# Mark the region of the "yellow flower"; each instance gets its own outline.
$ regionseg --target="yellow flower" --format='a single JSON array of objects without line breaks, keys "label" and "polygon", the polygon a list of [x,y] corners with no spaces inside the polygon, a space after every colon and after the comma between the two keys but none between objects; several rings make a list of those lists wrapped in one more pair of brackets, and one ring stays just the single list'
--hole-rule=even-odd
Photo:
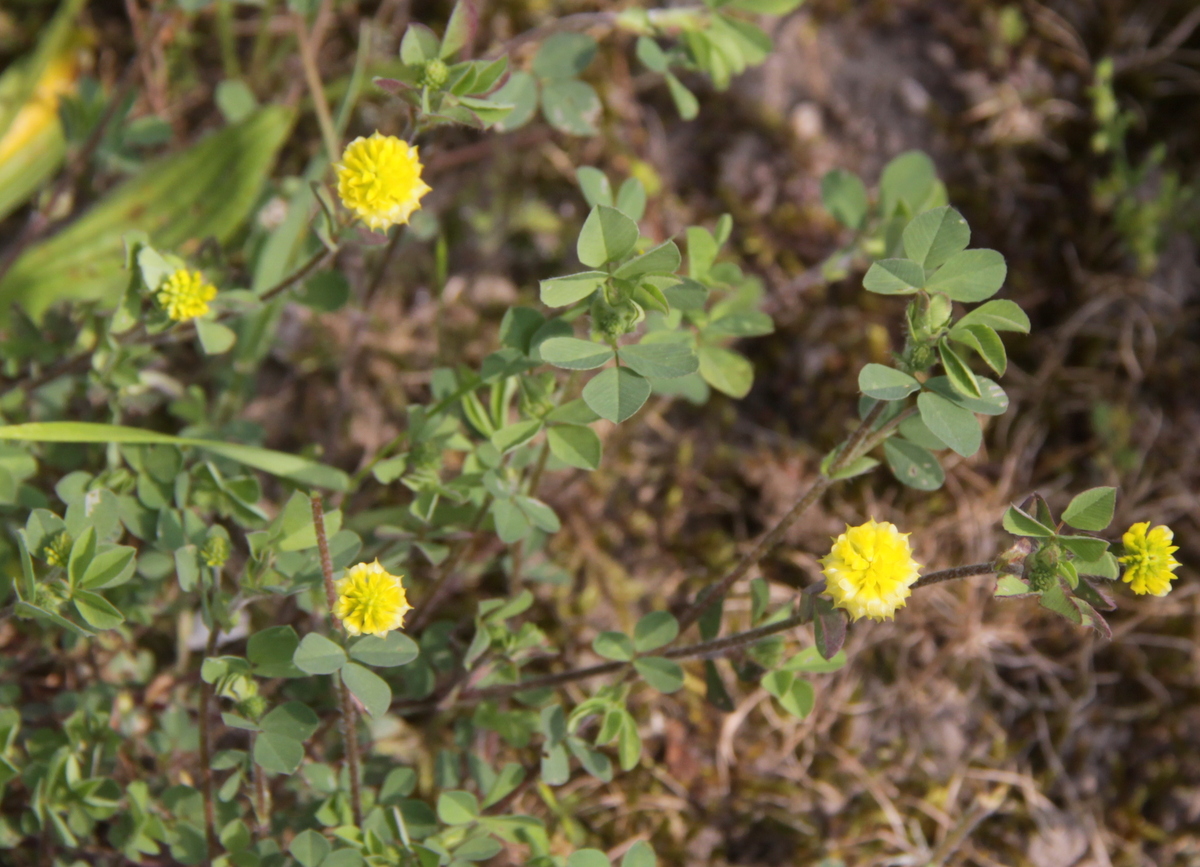
[{"label": "yellow flower", "polygon": [[402,628],[404,615],[413,608],[407,601],[406,593],[399,576],[391,575],[376,561],[370,564],[360,563],[348,569],[343,577],[336,582],[337,598],[333,612],[342,622],[348,633],[358,635],[365,633],[383,637],[388,631]]},{"label": "yellow flower", "polygon": [[855,621],[865,616],[877,620],[891,619],[897,609],[904,606],[912,584],[917,581],[920,565],[913,560],[907,534],[903,534],[891,523],[872,520],[862,525],[850,527],[835,540],[830,553],[821,561],[827,581],[827,591],[837,607],[845,609]]},{"label": "yellow flower", "polygon": [[335,166],[338,180],[338,192],[343,204],[372,229],[386,230],[390,225],[407,223],[412,215],[420,206],[419,199],[432,190],[421,178],[422,166],[419,160],[418,149],[395,137],[382,135],[377,132],[368,138],[360,137],[351,142],[344,151],[341,163]]},{"label": "yellow flower", "polygon": [[184,321],[205,315],[209,310],[209,303],[217,294],[216,287],[205,282],[202,274],[198,271],[179,269],[168,276],[155,292],[156,301],[173,321]]},{"label": "yellow flower", "polygon": [[1162,525],[1149,529],[1149,522],[1141,522],[1134,525],[1122,536],[1126,554],[1118,559],[1126,566],[1122,580],[1129,584],[1135,594],[1142,595],[1149,593],[1158,596],[1164,596],[1171,590],[1171,582],[1176,576],[1171,573],[1181,564],[1172,556],[1179,546],[1172,546],[1173,532],[1166,526]]}]

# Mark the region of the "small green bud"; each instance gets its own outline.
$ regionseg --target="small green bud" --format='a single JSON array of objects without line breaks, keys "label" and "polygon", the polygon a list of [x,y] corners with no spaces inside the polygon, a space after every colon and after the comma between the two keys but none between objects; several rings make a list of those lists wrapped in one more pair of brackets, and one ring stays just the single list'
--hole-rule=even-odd
[{"label": "small green bud", "polygon": [[1061,553],[1055,544],[1046,544],[1035,553],[1027,560],[1028,577],[1030,588],[1038,592],[1043,592],[1051,588],[1056,580]]},{"label": "small green bud", "polygon": [[73,543],[73,539],[65,529],[60,531],[50,540],[46,543],[42,551],[41,556],[50,566],[63,567],[67,565]]},{"label": "small green bud", "polygon": [[437,57],[424,64],[419,82],[420,85],[434,89],[441,88],[447,81],[449,77],[449,68],[445,62]]},{"label": "small green bud", "polygon": [[205,564],[210,567],[219,568],[227,562],[231,552],[231,546],[229,541],[224,535],[214,534],[205,542],[199,553]]}]

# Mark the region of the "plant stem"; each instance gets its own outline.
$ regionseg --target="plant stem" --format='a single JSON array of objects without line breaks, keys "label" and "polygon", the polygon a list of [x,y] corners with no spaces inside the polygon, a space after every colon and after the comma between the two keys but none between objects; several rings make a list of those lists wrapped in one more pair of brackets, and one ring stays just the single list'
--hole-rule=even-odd
[{"label": "plant stem", "polygon": [[[701,594],[678,618],[681,633],[699,619],[705,609],[724,596],[735,583],[743,577],[778,544],[803,513],[813,506],[833,483],[836,472],[857,458],[860,449],[866,442],[873,426],[883,411],[885,404],[879,401],[840,447],[828,470],[823,472],[793,506],[754,546],[709,592]],[[884,426],[890,435],[891,428]]]},{"label": "plant stem", "polygon": [[[198,729],[201,788],[204,815],[206,856],[205,863],[210,867],[215,856],[219,843],[215,828],[215,810],[213,792],[213,776],[211,764],[211,737],[209,727],[210,706],[212,699],[212,685],[206,681],[201,680],[199,691],[198,708]],[[215,655],[219,628],[214,619],[211,625],[205,648],[205,659]]]},{"label": "plant stem", "polygon": [[[611,661],[536,677],[514,684],[507,684],[461,691],[450,704],[451,706],[491,699],[502,699],[523,691],[554,687],[569,683],[619,671],[631,665],[632,661]],[[716,658],[772,635],[784,632],[809,622],[811,616],[796,614],[783,620],[724,637],[665,650],[656,654],[671,659]],[[995,572],[995,564],[989,562],[956,567],[927,574],[913,584],[913,590],[952,580]],[[393,705],[393,710],[428,710],[436,706],[436,701],[424,700],[410,703],[399,702]]]},{"label": "plant stem", "polygon": [[297,14],[294,19],[299,52],[307,86],[313,101],[315,111],[325,147],[331,165],[337,162],[340,156],[340,148],[337,134],[321,80],[316,57],[316,49],[312,42],[303,16]]},{"label": "plant stem", "polygon": [[[352,811],[356,825],[361,829],[363,820],[362,811],[361,786],[359,772],[359,749],[356,725],[356,711],[344,679],[338,673],[335,677],[338,686],[341,727],[350,782]],[[337,594],[333,576],[332,562],[324,522],[324,513],[320,494],[310,494],[310,503],[327,601],[330,609],[330,618],[336,621],[335,611]]]}]

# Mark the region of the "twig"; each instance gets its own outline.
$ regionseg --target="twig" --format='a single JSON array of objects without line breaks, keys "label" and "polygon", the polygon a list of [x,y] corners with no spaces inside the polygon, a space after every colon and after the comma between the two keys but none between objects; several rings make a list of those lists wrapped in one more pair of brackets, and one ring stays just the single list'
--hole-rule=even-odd
[{"label": "twig", "polygon": [[[341,727],[351,790],[351,805],[355,823],[360,829],[363,823],[361,789],[359,770],[359,750],[356,725],[356,712],[347,686],[343,678],[337,673]],[[323,507],[319,494],[311,494],[310,501],[327,601],[329,606],[331,619],[336,620],[335,610],[337,597],[333,574],[332,562],[325,529]]]},{"label": "twig", "polygon": [[814,504],[832,484],[837,471],[857,457],[858,449],[864,444],[885,406],[884,402],[878,402],[842,445],[827,472],[823,472],[786,514],[779,520],[731,570],[706,593],[701,594],[678,618],[681,633],[697,621],[708,607],[726,594],[733,585],[745,575],[778,544],[803,513]]},{"label": "twig", "polygon": [[309,35],[303,15],[296,14],[294,23],[301,61],[307,85],[314,104],[314,108],[330,164],[336,163],[341,155],[338,137],[320,77],[316,56],[316,49]]}]

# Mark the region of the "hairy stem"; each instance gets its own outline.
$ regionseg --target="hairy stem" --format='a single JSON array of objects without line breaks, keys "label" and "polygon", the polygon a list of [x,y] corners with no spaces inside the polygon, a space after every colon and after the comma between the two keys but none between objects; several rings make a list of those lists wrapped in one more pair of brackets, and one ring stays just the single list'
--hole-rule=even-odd
[{"label": "hairy stem", "polygon": [[[338,685],[340,721],[346,761],[350,779],[352,811],[356,825],[361,828],[363,819],[362,812],[361,785],[359,773],[360,763],[356,724],[356,711],[348,689],[339,673],[335,677]],[[319,494],[311,494],[310,501],[327,602],[330,609],[330,617],[336,622],[334,611],[336,607],[337,593],[333,577],[332,561],[327,540],[322,502]]]}]

